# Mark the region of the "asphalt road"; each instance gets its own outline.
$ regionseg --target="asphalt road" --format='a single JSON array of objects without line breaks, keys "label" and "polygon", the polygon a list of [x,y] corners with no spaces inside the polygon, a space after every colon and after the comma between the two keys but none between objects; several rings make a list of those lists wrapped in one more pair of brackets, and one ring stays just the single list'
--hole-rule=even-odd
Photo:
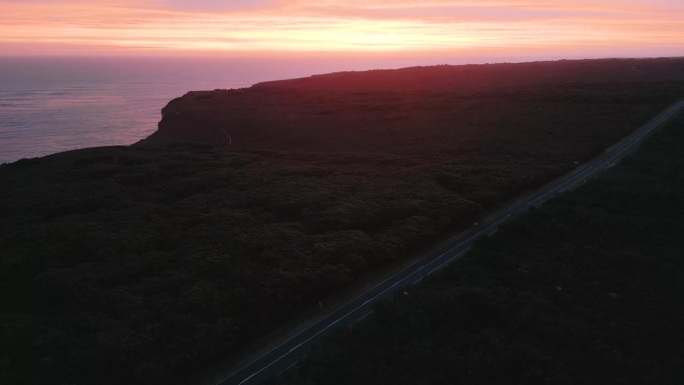
[{"label": "asphalt road", "polygon": [[512,217],[528,211],[530,207],[537,207],[552,197],[576,186],[599,172],[612,166],[641,141],[646,136],[684,107],[684,98],[669,107],[641,128],[608,149],[602,154],[591,161],[577,167],[571,172],[517,201],[509,207],[493,214],[473,228],[458,235],[441,247],[383,281],[322,319],[217,383],[215,385],[239,385],[256,384],[268,378],[279,375],[297,363],[306,355],[312,345],[320,342],[336,328],[353,325],[371,313],[373,304],[398,292],[406,290],[407,286],[414,284],[458,258],[469,250],[474,241],[480,237],[495,233],[501,224],[506,222]]}]

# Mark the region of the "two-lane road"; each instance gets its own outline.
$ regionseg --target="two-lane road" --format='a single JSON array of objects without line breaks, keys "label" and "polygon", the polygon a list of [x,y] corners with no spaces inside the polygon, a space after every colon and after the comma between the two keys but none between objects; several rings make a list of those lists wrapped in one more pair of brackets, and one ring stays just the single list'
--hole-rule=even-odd
[{"label": "two-lane road", "polygon": [[217,383],[215,385],[239,385],[256,384],[270,377],[276,376],[293,366],[306,355],[312,344],[322,341],[324,337],[337,328],[354,324],[372,312],[372,306],[381,299],[386,298],[409,285],[417,283],[428,275],[464,254],[479,237],[495,233],[501,225],[511,218],[541,204],[550,198],[575,186],[600,171],[612,166],[631,149],[635,147],[642,139],[673,116],[684,107],[684,98],[669,107],[641,128],[608,149],[598,157],[514,203],[513,205],[490,216],[473,229],[461,233],[443,246],[386,279],[364,293],[286,341]]}]

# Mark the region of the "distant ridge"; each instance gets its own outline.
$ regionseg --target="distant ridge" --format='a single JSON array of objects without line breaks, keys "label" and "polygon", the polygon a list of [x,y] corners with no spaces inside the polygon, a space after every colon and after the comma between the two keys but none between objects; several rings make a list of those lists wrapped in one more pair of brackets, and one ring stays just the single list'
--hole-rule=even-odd
[{"label": "distant ridge", "polygon": [[[684,75],[684,58],[662,58],[660,59],[597,59],[575,60],[545,61],[518,63],[418,66],[399,69],[337,72],[293,79],[263,82],[254,85],[252,89],[277,88],[356,90],[367,88],[373,89],[400,90],[428,89],[439,90],[464,88],[469,90],[484,89],[495,87],[512,87],[533,84],[550,84],[564,82],[588,82],[597,80],[610,81],[654,81],[668,79],[674,74]],[[644,68],[635,70],[635,66]]]},{"label": "distant ridge", "polygon": [[[218,146],[231,145],[236,148],[300,149],[315,148],[330,151],[351,149],[366,151],[389,151],[393,148],[410,146],[418,151],[442,144],[451,145],[473,135],[472,129],[484,134],[488,119],[465,116],[462,109],[474,104],[493,103],[502,99],[513,99],[517,112],[534,112],[538,103],[609,103],[613,100],[637,102],[648,94],[672,95],[670,101],[678,97],[677,87],[684,82],[684,58],[661,58],[657,59],[614,59],[472,65],[446,65],[324,74],[302,78],[259,83],[249,88],[229,90],[193,91],[173,100],[163,109],[158,131],[138,145],[161,145],[179,142],[199,142]],[[421,144],[416,142],[417,129],[420,133]]]}]

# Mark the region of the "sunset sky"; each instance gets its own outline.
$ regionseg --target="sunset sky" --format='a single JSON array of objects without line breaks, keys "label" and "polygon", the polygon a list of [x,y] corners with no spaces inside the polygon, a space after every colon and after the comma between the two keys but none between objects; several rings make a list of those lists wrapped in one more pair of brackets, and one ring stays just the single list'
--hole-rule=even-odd
[{"label": "sunset sky", "polygon": [[421,1],[399,0],[196,0],[192,1],[172,0],[0,0],[0,55],[71,54],[154,54],[167,53],[253,55],[345,54],[350,55],[390,54],[395,55],[548,55],[560,57],[651,56],[684,56],[684,0],[429,0]]}]

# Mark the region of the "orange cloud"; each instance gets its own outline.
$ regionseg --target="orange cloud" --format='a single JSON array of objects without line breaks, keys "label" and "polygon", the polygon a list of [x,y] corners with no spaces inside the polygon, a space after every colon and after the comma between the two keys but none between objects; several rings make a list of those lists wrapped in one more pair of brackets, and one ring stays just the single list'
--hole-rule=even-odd
[{"label": "orange cloud", "polygon": [[676,0],[579,0],[569,1],[539,0],[491,0],[469,1],[437,0],[419,1],[397,0],[389,1],[367,0],[246,0],[233,2],[231,7],[225,8],[217,1],[206,0],[190,6],[178,1],[150,0],[146,2],[121,0],[94,1],[70,0],[24,2],[0,0],[0,48],[6,53],[40,53],[57,51],[82,53],[115,51],[244,53],[279,52],[359,52],[438,53],[531,52],[630,47],[659,48],[674,55],[684,53],[684,7]]}]

